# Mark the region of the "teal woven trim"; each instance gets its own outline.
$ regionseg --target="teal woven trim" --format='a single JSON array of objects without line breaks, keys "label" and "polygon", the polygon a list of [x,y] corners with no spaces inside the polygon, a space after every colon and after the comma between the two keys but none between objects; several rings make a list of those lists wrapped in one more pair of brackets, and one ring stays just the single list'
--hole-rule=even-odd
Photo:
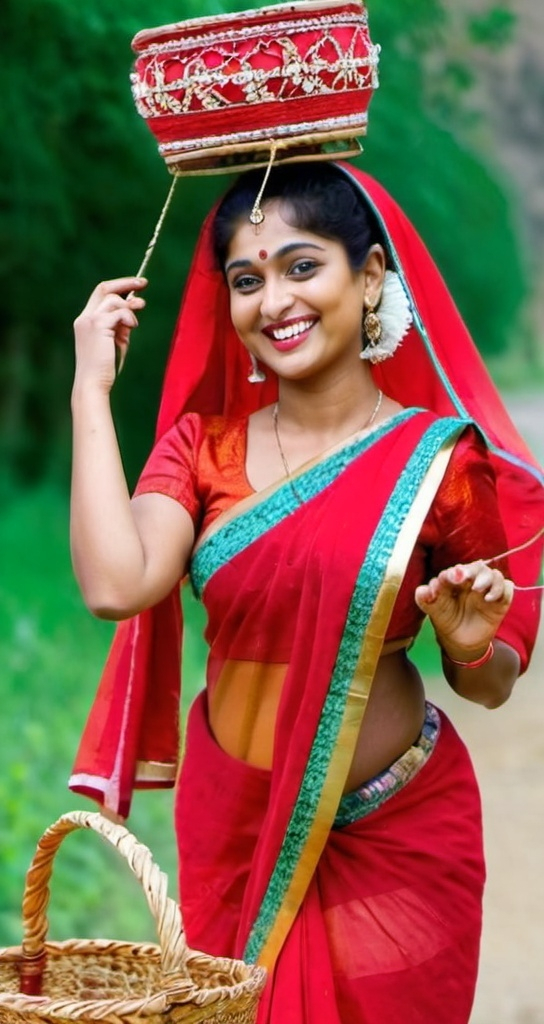
[{"label": "teal woven trim", "polygon": [[193,557],[190,570],[192,586],[199,597],[212,575],[271,529],[300,508],[298,497],[304,502],[309,501],[337,479],[340,473],[357,457],[403,422],[408,420],[422,410],[414,409],[405,409],[373,432],[347,445],[305,472],[296,477],[296,495],[288,479],[271,495],[226,524],[201,545]]},{"label": "teal woven trim", "polygon": [[342,721],[347,697],[359,656],[364,635],[397,538],[432,460],[448,439],[456,434],[468,423],[455,418],[446,418],[434,422],[425,433],[408,461],[391,495],[371,541],[363,564],[358,575],[329,688],[297,799],[287,828],[282,846],[259,911],[250,934],[243,958],[249,963],[257,960],[271,930],[293,876],[313,823]]}]

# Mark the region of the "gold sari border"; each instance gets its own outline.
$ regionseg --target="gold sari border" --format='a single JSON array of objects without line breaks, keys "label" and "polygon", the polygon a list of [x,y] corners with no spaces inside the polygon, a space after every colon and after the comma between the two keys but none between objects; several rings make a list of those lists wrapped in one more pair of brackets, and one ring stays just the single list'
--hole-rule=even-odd
[{"label": "gold sari border", "polygon": [[176,779],[177,771],[177,764],[160,762],[139,760],[136,764],[135,781],[136,785],[154,784],[173,785]]},{"label": "gold sari border", "polygon": [[416,496],[396,538],[370,618],[348,694],[336,743],[329,765],[314,819],[295,869],[267,938],[257,958],[259,964],[271,971],[303,900],[329,835],[343,791],[366,710],[373,680],[396,598],[406,571],[410,557],[423,523],[446,470],[456,441],[466,424],[462,422],[437,453],[424,476]]}]

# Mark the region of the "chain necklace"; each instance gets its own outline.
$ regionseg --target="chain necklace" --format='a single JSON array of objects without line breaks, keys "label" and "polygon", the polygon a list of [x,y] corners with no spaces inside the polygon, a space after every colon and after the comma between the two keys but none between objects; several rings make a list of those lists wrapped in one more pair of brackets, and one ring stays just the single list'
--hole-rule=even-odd
[{"label": "chain necklace", "polygon": [[[290,484],[293,494],[300,505],[303,505],[303,500],[297,490],[292,475],[280,438],[278,422],[279,403],[277,401],[272,408],[272,416],[275,438],[286,476]],[[376,403],[370,415],[358,432],[366,430],[372,425],[378,414],[383,400],[383,392],[379,389]]]}]

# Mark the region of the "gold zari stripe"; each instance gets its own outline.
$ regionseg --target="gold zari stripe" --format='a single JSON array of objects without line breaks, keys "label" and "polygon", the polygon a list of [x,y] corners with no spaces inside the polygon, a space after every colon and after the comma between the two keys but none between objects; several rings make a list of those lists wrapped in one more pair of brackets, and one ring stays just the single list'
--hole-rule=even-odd
[{"label": "gold zari stripe", "polygon": [[445,444],[435,457],[424,477],[416,497],[398,535],[372,612],[350,688],[335,748],[332,755],[313,824],[268,938],[258,958],[258,963],[270,970],[273,966],[306,894],[310,882],[329,835],[352,761],[391,614],[415,544],[425,518],[444,475],[455,444],[464,424]]}]

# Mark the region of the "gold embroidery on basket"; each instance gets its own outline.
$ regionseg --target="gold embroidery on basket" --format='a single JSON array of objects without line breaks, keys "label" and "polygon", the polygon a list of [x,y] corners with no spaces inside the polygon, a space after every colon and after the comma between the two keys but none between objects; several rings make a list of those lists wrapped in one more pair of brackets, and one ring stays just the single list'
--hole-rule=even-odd
[{"label": "gold embroidery on basket", "polygon": [[[179,58],[171,57],[172,43],[155,44],[142,54],[141,58],[155,54],[145,69],[145,81],[133,72],[132,89],[138,112],[146,119],[168,112],[172,114],[245,106],[250,103],[279,101],[313,95],[330,95],[342,88],[355,90],[377,87],[378,46],[370,46],[359,21],[354,26],[349,46],[344,50],[337,38],[318,23],[321,30],[320,38],[301,56],[294,40],[288,37],[262,38],[263,27],[259,26],[260,35],[242,60],[234,47],[229,44],[229,33],[214,37],[213,46],[218,62],[212,69],[205,63],[204,54],[210,55],[206,36],[199,40],[203,49],[180,67],[181,75],[167,81],[169,65],[179,63]],[[275,65],[269,69],[251,66],[251,62],[268,52],[273,56]],[[191,40],[175,40],[175,49],[188,48]],[[225,92],[234,85],[239,87],[238,101]],[[297,26],[297,34],[314,26],[310,22]],[[363,51],[359,57],[355,54],[360,43]],[[279,88],[274,89],[275,80],[279,80]]]}]

